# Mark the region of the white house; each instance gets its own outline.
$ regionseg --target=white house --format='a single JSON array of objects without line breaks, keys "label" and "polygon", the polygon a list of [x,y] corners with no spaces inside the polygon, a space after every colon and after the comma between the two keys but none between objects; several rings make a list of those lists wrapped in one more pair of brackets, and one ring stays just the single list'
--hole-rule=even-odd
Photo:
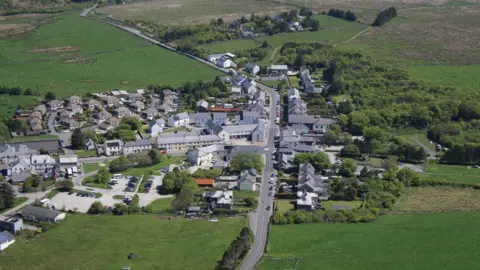
[{"label": "white house", "polygon": [[59,166],[60,170],[64,172],[68,170],[66,169],[77,167],[78,163],[78,157],[75,155],[60,155],[59,158]]},{"label": "white house", "polygon": [[32,169],[32,168],[30,164],[30,159],[25,157],[24,158],[20,158],[14,161],[8,165],[7,174],[9,176],[13,175],[11,174],[24,173],[30,173]]},{"label": "white house", "polygon": [[107,140],[105,143],[105,155],[110,156],[116,155],[120,155],[122,153],[123,143],[124,145],[123,141],[119,140]]},{"label": "white house", "polygon": [[209,62],[216,63],[216,61],[222,58],[234,58],[235,56],[234,54],[228,53],[224,53],[220,54],[215,54],[207,56],[207,59]]},{"label": "white house", "polygon": [[24,208],[23,208],[21,213],[23,218],[26,220],[34,221],[39,222],[41,221],[46,222],[53,222],[51,223],[57,222],[65,218],[66,214],[56,210],[52,210],[45,208],[33,206],[30,205]]},{"label": "white house", "polygon": [[319,194],[310,192],[302,191],[298,191],[297,194],[297,210],[315,210],[317,205],[318,205],[318,195]]},{"label": "white house", "polygon": [[237,186],[239,190],[248,190],[255,191],[257,186],[256,184],[256,180],[258,175],[257,171],[254,169],[248,169],[250,170],[245,170],[240,173],[240,177],[239,177]]},{"label": "white house", "polygon": [[187,155],[189,161],[193,164],[198,165],[196,166],[205,165],[209,165],[213,163],[214,161],[215,153],[217,152],[224,151],[224,146],[222,145],[209,145],[211,146],[207,146],[194,149],[189,151]]},{"label": "white house", "polygon": [[233,202],[233,191],[220,190],[216,190],[216,191],[207,192],[203,194],[203,197],[209,201],[213,209],[218,208],[231,209]]},{"label": "white house", "polygon": [[313,125],[312,130],[316,132],[323,133],[325,133],[329,126],[335,123],[336,122],[334,119],[328,118],[319,118],[318,120],[313,123]]},{"label": "white house", "polygon": [[185,112],[170,116],[168,119],[168,126],[173,127],[179,127],[188,125],[190,120],[189,114]]},{"label": "white house", "polygon": [[249,72],[250,74],[255,75],[260,71],[260,67],[254,63],[250,62],[245,65],[245,71]]},{"label": "white house", "polygon": [[216,60],[215,65],[219,67],[224,68],[236,67],[236,64],[229,58],[225,56],[221,58]]},{"label": "white house", "polygon": [[6,249],[9,246],[15,242],[14,236],[7,231],[3,231],[1,232],[0,233],[0,251],[2,251]]},{"label": "white house", "polygon": [[138,153],[151,150],[152,148],[152,144],[150,140],[146,139],[137,139],[139,140],[126,142],[123,147],[123,154],[126,155]]},{"label": "white house", "polygon": [[30,162],[33,171],[40,173],[46,173],[50,175],[54,173],[54,172],[56,161],[55,159],[48,155],[33,155],[31,158],[31,164]]},{"label": "white house", "polygon": [[159,135],[158,134],[162,133],[165,126],[165,122],[164,119],[155,119],[157,120],[152,120],[150,123],[150,135],[151,137],[155,137]]}]

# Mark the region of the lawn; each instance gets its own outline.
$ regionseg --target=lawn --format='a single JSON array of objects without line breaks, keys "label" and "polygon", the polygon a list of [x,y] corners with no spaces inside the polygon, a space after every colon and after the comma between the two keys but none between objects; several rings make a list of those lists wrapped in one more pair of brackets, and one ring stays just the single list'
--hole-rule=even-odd
[{"label": "lawn", "polygon": [[[4,85],[28,88],[44,93],[50,90],[60,97],[64,97],[75,94],[80,95],[92,92],[102,92],[112,89],[118,88],[130,91],[153,84],[164,84],[179,85],[187,81],[204,80],[213,80],[219,73],[213,69],[188,58],[161,48],[112,26],[97,21],[79,18],[78,13],[54,15],[52,22],[43,25],[28,34],[0,40],[0,80]],[[26,96],[12,97],[2,96],[4,105],[16,108],[17,104],[30,105],[35,97]],[[30,52],[35,49],[47,49],[51,51]]]},{"label": "lawn", "polygon": [[345,207],[353,209],[360,207],[362,205],[362,201],[322,201],[321,204],[321,206],[325,208],[326,210],[330,210],[334,207]]},{"label": "lawn", "polygon": [[[161,162],[152,166],[146,167],[132,168],[125,171],[121,172],[121,174],[126,175],[135,176],[139,178],[143,175],[151,174],[148,172],[153,171],[157,171],[171,164],[180,164],[181,161],[185,159],[185,157],[183,156],[171,156],[169,159],[167,158]],[[147,180],[146,178],[145,181]]]},{"label": "lawn", "polygon": [[100,166],[100,163],[84,163],[83,166],[84,173],[87,173],[95,171],[100,169],[101,168],[108,168],[105,166]]},{"label": "lawn", "polygon": [[[216,223],[201,220],[193,221],[183,219],[179,220],[162,220],[153,215],[106,216],[69,215],[65,221],[33,240],[26,240],[22,238],[17,238],[16,243],[8,248],[8,256],[1,256],[0,261],[3,269],[120,269],[128,264],[133,269],[212,269],[230,244],[238,235],[245,222],[244,218],[226,219],[221,219]],[[136,256],[131,261],[126,258],[131,252]]]},{"label": "lawn", "polygon": [[94,182],[94,176],[88,176],[82,180],[82,185],[90,187],[105,189],[111,189],[111,187],[107,184],[109,183],[98,183]]},{"label": "lawn", "polygon": [[88,157],[95,157],[97,156],[97,152],[94,150],[75,150],[75,154],[79,157],[81,158]]},{"label": "lawn", "polygon": [[15,197],[14,200],[14,205],[10,208],[5,209],[1,210],[0,209],[0,214],[4,212],[21,204],[28,200],[28,198],[26,197]]},{"label": "lawn", "polygon": [[172,212],[171,203],[174,199],[174,197],[167,197],[169,198],[164,198],[153,201],[150,205],[151,209],[152,207],[152,212]]},{"label": "lawn", "polygon": [[55,139],[59,138],[55,135],[47,134],[43,135],[33,136],[21,136],[12,138],[9,142],[26,142],[43,140],[50,139]]},{"label": "lawn", "polygon": [[258,198],[259,196],[259,191],[240,190],[239,190],[234,190],[233,193],[233,198],[236,199],[242,199],[250,197],[253,197]]},{"label": "lawn", "polygon": [[56,196],[59,192],[59,190],[57,189],[53,189],[48,193],[47,193],[46,197],[49,199],[51,199]]},{"label": "lawn", "polygon": [[411,144],[422,146],[423,145],[429,149],[430,151],[434,152],[436,151],[435,146],[435,144],[431,143],[429,139],[427,137],[426,131],[419,130],[415,129],[408,129],[404,130],[397,130],[394,134],[403,139],[407,142]]},{"label": "lawn", "polygon": [[424,174],[427,180],[430,180],[442,182],[449,182],[471,184],[480,184],[480,169],[471,168],[470,166],[454,165],[432,164],[428,164],[426,170]]},{"label": "lawn", "polygon": [[295,210],[294,204],[292,203],[296,202],[293,200],[283,199],[279,199],[275,201],[276,210],[280,213],[284,213],[291,210]]},{"label": "lawn", "polygon": [[415,211],[461,211],[480,210],[480,191],[475,189],[467,188],[439,187],[421,187],[417,188],[409,188],[404,196],[402,196],[395,206],[395,210],[408,212]]},{"label": "lawn", "polygon": [[[302,259],[296,266],[297,270],[323,268],[331,270],[366,269],[376,270],[395,269],[416,269],[420,270],[453,269],[476,269],[480,256],[477,251],[480,238],[480,232],[471,229],[480,225],[480,213],[429,213],[427,214],[405,214],[381,216],[378,220],[369,223],[349,224],[340,223],[330,224],[315,224],[272,226],[269,235],[269,244],[270,256],[280,258],[287,258],[298,257]],[[294,261],[290,260],[264,260],[257,269],[293,269]]]}]

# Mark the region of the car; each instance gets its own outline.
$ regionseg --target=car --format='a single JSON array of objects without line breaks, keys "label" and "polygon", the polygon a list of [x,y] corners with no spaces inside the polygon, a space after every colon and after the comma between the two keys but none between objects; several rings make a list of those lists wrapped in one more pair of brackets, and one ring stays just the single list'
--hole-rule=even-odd
[{"label": "car", "polygon": [[275,177],[275,174],[273,173],[272,172],[271,177]]},{"label": "car", "polygon": [[70,195],[74,193],[75,192],[72,191],[68,192],[68,195]]},{"label": "car", "polygon": [[273,188],[273,186],[270,186],[269,190],[272,190]]},{"label": "car", "polygon": [[75,195],[77,196],[81,196],[81,193],[80,192]]},{"label": "car", "polygon": [[473,168],[478,168],[476,169],[480,168],[480,166],[478,165],[474,165]]},{"label": "car", "polygon": [[267,206],[266,210],[271,210],[271,206]]},{"label": "car", "polygon": [[268,195],[271,196],[274,194],[271,192],[269,192]]}]

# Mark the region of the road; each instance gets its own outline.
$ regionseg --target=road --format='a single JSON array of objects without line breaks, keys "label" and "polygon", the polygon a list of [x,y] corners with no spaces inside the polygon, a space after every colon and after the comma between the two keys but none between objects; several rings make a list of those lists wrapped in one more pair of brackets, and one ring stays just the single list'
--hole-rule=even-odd
[{"label": "road", "polygon": [[[274,172],[272,158],[272,149],[274,149],[274,140],[279,128],[275,123],[275,117],[270,117],[269,121],[268,138],[266,146],[265,157],[265,168],[263,174],[259,205],[256,213],[252,213],[250,216],[250,225],[255,237],[253,245],[250,251],[243,261],[239,269],[244,270],[252,270],[261,258],[262,258],[267,238],[269,220],[273,210],[266,210],[267,206],[272,206],[273,202],[273,197],[268,195],[269,182],[272,173]],[[263,85],[257,82],[257,87],[266,92],[270,97],[270,112],[274,112],[276,109],[276,104],[280,97],[278,93],[272,88]],[[275,116],[275,112],[270,114]]]}]

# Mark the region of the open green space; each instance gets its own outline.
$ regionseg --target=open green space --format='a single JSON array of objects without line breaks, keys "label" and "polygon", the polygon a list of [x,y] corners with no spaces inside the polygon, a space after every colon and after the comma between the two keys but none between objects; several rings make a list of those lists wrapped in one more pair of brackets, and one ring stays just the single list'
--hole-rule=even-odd
[{"label": "open green space", "polygon": [[[45,233],[32,240],[17,238],[16,243],[8,248],[8,256],[0,257],[0,263],[4,269],[119,269],[128,264],[132,269],[213,269],[216,263],[245,224],[244,218],[222,219],[215,223],[202,220],[195,221],[185,220],[163,220],[154,215],[105,216],[68,215],[67,219]],[[130,253],[134,253],[134,258],[130,260],[126,258]]]},{"label": "open green space", "polygon": [[255,197],[256,199],[259,195],[259,191],[241,190],[234,190],[233,193],[233,198],[236,199],[242,199],[250,197]]},{"label": "open green space", "polygon": [[428,147],[426,148],[433,152],[437,151],[435,150],[435,144],[431,143],[429,139],[427,137],[426,131],[424,130],[410,129],[405,129],[403,130],[399,130],[396,132],[394,134],[403,139],[407,142],[412,144],[417,145],[424,147]]},{"label": "open green space", "polygon": [[23,203],[29,199],[26,197],[15,197],[14,199],[14,203],[12,207],[10,208],[5,209],[1,210],[0,209],[0,214],[9,210],[10,209],[15,207]]},{"label": "open green space", "polygon": [[107,184],[109,183],[98,183],[94,182],[94,176],[87,176],[89,177],[85,177],[82,181],[82,185],[90,187],[105,189],[111,189],[111,187]]},{"label": "open green space", "polygon": [[291,210],[295,210],[294,202],[295,202],[294,200],[282,199],[276,199],[275,202],[276,211],[281,212],[279,213],[284,213]]},{"label": "open green space", "polygon": [[151,207],[152,212],[171,212],[172,210],[171,203],[174,199],[174,197],[167,197],[169,198],[164,198],[153,201],[149,206]]},{"label": "open green space", "polygon": [[478,75],[480,72],[480,65],[422,65],[420,66],[407,66],[403,67],[412,77],[420,79],[435,85],[450,86],[471,89],[480,89],[480,79]]},{"label": "open green space", "polygon": [[470,184],[480,184],[480,169],[477,169],[470,166],[460,165],[455,165],[433,164],[428,164],[426,169],[424,173],[426,179],[429,180],[443,182],[448,182]]},{"label": "open green space", "polygon": [[84,173],[87,173],[92,172],[98,170],[103,167],[106,167],[104,166],[100,166],[100,164],[98,163],[86,163],[82,165],[84,166],[83,167]]},{"label": "open green space", "polygon": [[285,260],[274,260],[264,259],[257,269],[293,269],[295,261],[286,259],[295,257],[302,259],[295,265],[297,270],[323,268],[332,270],[339,269],[345,270],[352,269],[415,269],[423,270],[434,269],[476,269],[480,256],[477,251],[477,243],[480,238],[480,232],[470,229],[480,225],[480,213],[430,213],[421,215],[415,214],[388,215],[382,216],[377,220],[369,223],[349,224],[342,223],[328,224],[315,224],[272,226],[269,235],[269,255],[275,258],[281,258]]},{"label": "open green space", "polygon": [[322,201],[321,204],[321,206],[325,208],[327,210],[331,210],[335,208],[336,207],[344,207],[348,208],[353,209],[360,207],[362,205],[362,201]]},{"label": "open green space", "polygon": [[55,135],[49,134],[44,134],[46,135],[30,136],[21,136],[12,138],[9,142],[26,142],[42,140],[51,139],[55,139],[59,138]]},{"label": "open green space", "polygon": [[135,176],[140,178],[143,175],[147,175],[147,173],[149,177],[150,172],[161,170],[163,168],[171,164],[180,164],[180,162],[186,157],[180,156],[171,156],[170,158],[166,158],[161,162],[157,164],[151,166],[145,167],[132,168],[125,171],[121,172],[121,174],[126,175]]},{"label": "open green space", "polygon": [[[9,38],[0,40],[0,80],[3,85],[27,88],[44,93],[50,90],[62,98],[73,94],[82,95],[91,92],[104,92],[108,90],[118,88],[130,91],[153,84],[164,84],[179,85],[187,81],[202,80],[213,80],[218,72],[202,64],[173,52],[161,48],[114,27],[98,21],[80,18],[77,12],[65,15],[56,15],[51,22],[43,25],[29,33]],[[11,107],[19,104],[28,105],[21,100],[34,98],[21,96],[10,101]]]},{"label": "open green space", "polygon": [[96,157],[97,155],[97,154],[96,150],[85,150],[81,149],[83,150],[75,150],[75,154],[79,157],[81,158],[86,157]]}]

